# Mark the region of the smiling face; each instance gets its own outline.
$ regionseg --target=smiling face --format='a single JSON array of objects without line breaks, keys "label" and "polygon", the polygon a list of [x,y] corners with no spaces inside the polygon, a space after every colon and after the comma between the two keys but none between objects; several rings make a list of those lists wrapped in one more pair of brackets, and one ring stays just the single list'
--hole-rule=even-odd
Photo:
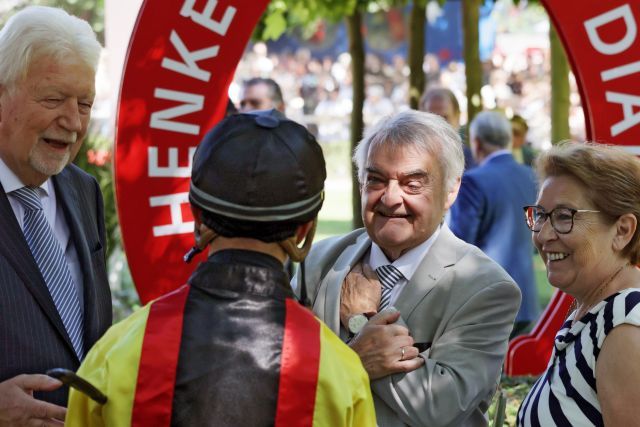
[{"label": "smiling face", "polygon": [[94,70],[73,54],[58,62],[46,56],[32,61],[27,77],[16,83],[11,89],[0,87],[0,156],[10,169],[27,185],[37,186],[53,175],[57,174],[71,161],[75,158],[88,127],[94,95]]},{"label": "smiling face", "polygon": [[[577,298],[586,295],[605,280],[620,263],[613,249],[613,241],[616,235],[616,224],[605,223],[601,213],[579,212],[575,214],[573,228],[569,234],[558,234],[551,226],[549,219],[545,222],[540,231],[532,233],[533,242],[546,266],[548,279],[551,284]],[[559,207],[578,209],[598,210],[587,196],[589,190],[572,176],[549,176],[543,183],[537,203],[547,212]]]},{"label": "smiling face", "polygon": [[363,221],[371,239],[380,246],[387,257],[392,261],[407,251],[427,240],[434,232],[442,220],[445,212],[453,202],[457,193],[444,197],[442,172],[439,165],[432,155],[411,146],[393,147],[384,146],[370,151],[365,167],[366,172],[361,190]]}]

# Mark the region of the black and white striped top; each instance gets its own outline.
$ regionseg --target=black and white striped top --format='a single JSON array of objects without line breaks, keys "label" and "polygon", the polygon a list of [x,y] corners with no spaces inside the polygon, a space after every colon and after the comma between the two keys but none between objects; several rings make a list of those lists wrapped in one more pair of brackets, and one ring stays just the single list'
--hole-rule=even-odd
[{"label": "black and white striped top", "polygon": [[575,311],[569,317],[555,337],[554,349],[547,370],[534,385],[520,406],[517,418],[517,426],[566,426],[570,427],[591,426],[604,426],[597,394],[595,375],[596,364],[600,350],[608,333],[615,327],[625,323],[640,326],[640,288],[631,288],[612,295],[592,308],[582,319],[571,326]]}]

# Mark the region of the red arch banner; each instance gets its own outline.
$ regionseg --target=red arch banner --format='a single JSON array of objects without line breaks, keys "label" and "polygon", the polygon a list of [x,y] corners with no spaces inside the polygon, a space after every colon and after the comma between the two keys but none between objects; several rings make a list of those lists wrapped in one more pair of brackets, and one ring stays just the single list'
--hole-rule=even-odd
[{"label": "red arch banner", "polygon": [[[635,154],[640,154],[640,82],[640,36],[637,31],[640,18],[640,0],[582,0],[578,2],[563,0],[541,0],[545,7],[563,43],[579,87],[586,121],[587,139],[597,142],[618,145]],[[531,334],[514,339],[510,344],[505,363],[505,374],[510,375],[537,375],[543,372],[551,355],[555,334],[563,323],[572,300],[567,294],[557,291]]]},{"label": "red arch banner", "polygon": [[206,132],[223,116],[227,102],[227,90],[251,33],[266,7],[268,0],[145,0],[140,11],[130,44],[121,87],[117,121],[115,164],[115,176],[118,211],[124,246],[135,285],[143,303],[176,288],[185,283],[193,268],[182,261],[182,257],[193,243],[193,222],[187,198],[192,157],[196,147]]}]

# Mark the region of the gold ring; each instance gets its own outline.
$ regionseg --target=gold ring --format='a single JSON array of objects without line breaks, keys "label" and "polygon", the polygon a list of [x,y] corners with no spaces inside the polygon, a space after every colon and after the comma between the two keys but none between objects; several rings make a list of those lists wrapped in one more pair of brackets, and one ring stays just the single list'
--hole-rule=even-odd
[{"label": "gold ring", "polygon": [[401,347],[401,357],[400,361],[403,361],[404,360],[405,352],[405,348],[403,347]]}]

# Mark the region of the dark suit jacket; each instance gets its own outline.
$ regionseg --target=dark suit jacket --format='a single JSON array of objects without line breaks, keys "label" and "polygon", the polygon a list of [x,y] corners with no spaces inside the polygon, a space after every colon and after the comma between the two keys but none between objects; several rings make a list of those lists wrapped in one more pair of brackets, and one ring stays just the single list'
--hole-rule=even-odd
[{"label": "dark suit jacket", "polygon": [[535,173],[530,167],[518,164],[511,154],[501,154],[464,173],[458,197],[450,210],[450,227],[456,236],[478,247],[486,254],[502,266],[516,282],[522,291],[522,305],[515,321],[530,322],[538,317],[539,312],[533,264],[533,249],[530,230],[526,227],[522,206],[535,204],[537,194]]},{"label": "dark suit jacket", "polygon": [[[59,367],[76,371],[80,364],[44,280],[32,255],[3,188],[0,183],[0,382],[20,374],[44,373],[49,369]],[[84,308],[84,338],[85,354],[110,325],[112,320],[111,299],[105,265],[105,237],[103,203],[99,187],[95,179],[71,164],[53,178],[57,198],[58,208],[63,210],[79,259],[83,276]],[[66,406],[68,392],[66,388],[48,393],[36,393],[37,398]]]}]

